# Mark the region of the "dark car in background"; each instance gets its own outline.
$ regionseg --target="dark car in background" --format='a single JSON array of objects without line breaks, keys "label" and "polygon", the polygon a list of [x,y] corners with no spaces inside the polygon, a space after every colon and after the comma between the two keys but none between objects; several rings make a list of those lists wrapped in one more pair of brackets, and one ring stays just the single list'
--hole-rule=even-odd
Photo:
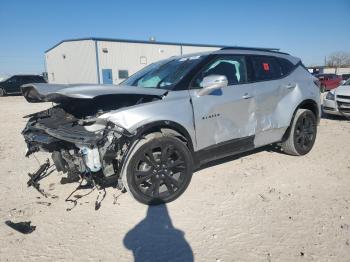
[{"label": "dark car in background", "polygon": [[335,74],[318,74],[314,76],[318,78],[320,82],[320,86],[321,92],[329,91],[330,90],[338,87],[341,83],[343,79],[342,78],[342,77]]},{"label": "dark car in background", "polygon": [[38,75],[14,75],[0,82],[0,96],[4,96],[10,94],[21,94],[21,90],[20,87],[25,84],[32,83],[46,83],[46,81],[42,76]]}]

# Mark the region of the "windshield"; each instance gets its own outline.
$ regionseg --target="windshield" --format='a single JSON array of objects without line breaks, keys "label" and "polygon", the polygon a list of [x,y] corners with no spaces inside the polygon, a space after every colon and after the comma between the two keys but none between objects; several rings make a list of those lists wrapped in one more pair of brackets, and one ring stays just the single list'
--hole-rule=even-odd
[{"label": "windshield", "polygon": [[196,65],[203,59],[203,56],[193,56],[189,57],[186,57],[167,60],[155,63],[150,65],[136,73],[122,83],[121,85],[126,86],[133,86],[147,88],[157,88],[171,90],[174,86],[177,83]]},{"label": "windshield", "polygon": [[345,83],[342,85],[350,85],[350,78],[348,79],[347,79]]}]

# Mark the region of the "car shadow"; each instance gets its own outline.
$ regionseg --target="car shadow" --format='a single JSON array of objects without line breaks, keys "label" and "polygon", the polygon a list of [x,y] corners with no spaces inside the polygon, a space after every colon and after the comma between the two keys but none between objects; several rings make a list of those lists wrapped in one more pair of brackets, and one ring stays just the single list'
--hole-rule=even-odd
[{"label": "car shadow", "polygon": [[349,122],[350,121],[350,117],[348,120],[348,118],[344,116],[339,116],[337,115],[325,114],[323,111],[322,114],[321,118],[324,119],[336,121],[345,121]]},{"label": "car shadow", "polygon": [[149,206],[147,212],[146,217],[125,235],[123,240],[125,247],[133,252],[134,260],[135,262],[148,261],[193,261],[193,253],[191,247],[184,237],[184,233],[180,230],[175,228],[173,225],[167,209],[166,205],[159,205],[157,206]]}]

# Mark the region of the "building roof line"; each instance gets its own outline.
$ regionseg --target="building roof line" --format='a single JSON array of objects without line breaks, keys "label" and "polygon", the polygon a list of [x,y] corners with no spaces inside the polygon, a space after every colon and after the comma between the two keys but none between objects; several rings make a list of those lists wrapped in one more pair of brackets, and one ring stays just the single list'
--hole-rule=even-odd
[{"label": "building roof line", "polygon": [[221,45],[205,44],[185,43],[168,42],[148,41],[139,40],[123,39],[108,38],[92,37],[85,37],[87,38],[83,38],[67,39],[63,40],[53,46],[45,51],[45,53],[46,53],[63,43],[65,42],[82,41],[88,40],[95,41],[119,42],[128,43],[133,43],[150,44],[171,45],[191,46],[202,47],[211,47],[222,48],[227,47],[229,46]]}]

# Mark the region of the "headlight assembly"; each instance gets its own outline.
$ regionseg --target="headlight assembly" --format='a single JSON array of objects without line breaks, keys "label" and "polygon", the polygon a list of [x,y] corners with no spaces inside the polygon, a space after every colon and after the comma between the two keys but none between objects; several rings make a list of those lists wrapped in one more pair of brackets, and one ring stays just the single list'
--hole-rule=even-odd
[{"label": "headlight assembly", "polygon": [[326,96],[326,99],[329,100],[335,100],[335,96],[334,93],[330,92],[328,92]]}]

